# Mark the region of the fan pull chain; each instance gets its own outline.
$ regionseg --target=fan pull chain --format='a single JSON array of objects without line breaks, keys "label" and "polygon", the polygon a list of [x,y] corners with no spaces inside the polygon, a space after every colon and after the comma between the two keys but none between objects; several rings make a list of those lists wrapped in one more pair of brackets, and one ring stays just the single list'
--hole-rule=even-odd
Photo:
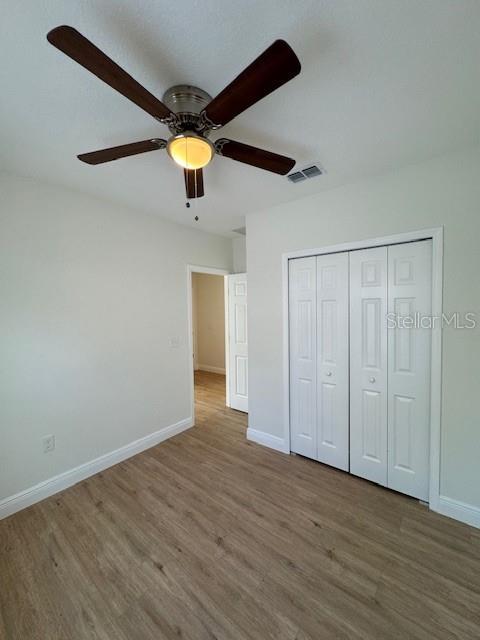
[{"label": "fan pull chain", "polygon": [[[197,208],[198,196],[198,189],[197,174],[197,170],[194,170],[194,175],[195,195],[195,204],[194,206],[195,210]],[[196,214],[193,219],[197,222],[198,222],[199,218],[200,217]]]}]

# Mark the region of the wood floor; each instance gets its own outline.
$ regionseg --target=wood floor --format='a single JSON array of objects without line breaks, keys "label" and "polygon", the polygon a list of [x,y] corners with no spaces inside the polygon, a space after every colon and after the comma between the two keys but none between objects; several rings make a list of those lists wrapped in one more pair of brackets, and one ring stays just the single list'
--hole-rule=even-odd
[{"label": "wood floor", "polygon": [[0,522],[0,639],[5,640],[103,640],[230,639],[281,640],[376,639],[467,640],[480,638],[480,531],[432,513],[416,501],[306,459],[277,453],[245,441],[246,416],[224,408],[224,378],[203,372],[197,376],[196,401],[198,426],[70,489]]}]

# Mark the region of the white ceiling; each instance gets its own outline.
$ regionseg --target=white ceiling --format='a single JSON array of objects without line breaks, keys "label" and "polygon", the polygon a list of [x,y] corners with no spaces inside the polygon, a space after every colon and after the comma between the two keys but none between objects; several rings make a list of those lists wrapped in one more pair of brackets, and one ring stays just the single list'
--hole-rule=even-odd
[{"label": "white ceiling", "polygon": [[[194,215],[200,215],[199,227],[225,235],[244,224],[244,214],[455,149],[480,142],[480,0],[185,0],[178,2],[151,0],[21,0],[0,0],[2,20],[0,26],[0,168],[67,186],[192,226]],[[302,61],[302,74],[227,125],[216,137],[228,137],[295,157],[299,167],[317,161],[327,169],[328,175],[293,186],[284,178],[218,156],[204,172],[206,196],[185,209],[183,176],[164,151],[154,152],[98,166],[83,165],[75,157],[79,153],[152,137],[166,137],[169,130],[47,43],[45,34],[56,25],[71,24],[101,48],[149,90],[160,97],[169,86],[179,83],[194,83],[214,95],[277,37],[286,38]]]}]

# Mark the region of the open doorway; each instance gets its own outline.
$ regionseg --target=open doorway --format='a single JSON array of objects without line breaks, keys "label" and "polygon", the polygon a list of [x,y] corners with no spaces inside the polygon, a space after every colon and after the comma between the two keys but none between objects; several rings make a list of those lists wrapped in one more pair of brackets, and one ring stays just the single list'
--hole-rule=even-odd
[{"label": "open doorway", "polygon": [[208,273],[192,272],[192,334],[195,406],[197,423],[209,418],[212,413],[224,408],[226,403],[226,330],[225,295],[225,276]]},{"label": "open doorway", "polygon": [[225,270],[200,266],[188,265],[188,300],[190,384],[192,419],[197,425],[211,417],[221,409],[230,408],[238,411],[245,415],[248,411],[248,355],[247,322],[247,281],[245,273],[230,274]]},{"label": "open doorway", "polygon": [[[228,366],[228,337],[227,278],[228,270],[192,265],[187,266],[187,302],[188,300],[190,387],[191,413],[194,424],[199,424],[198,413],[204,419],[207,414],[229,405],[228,382],[229,377]],[[223,339],[223,349],[219,343]]]}]

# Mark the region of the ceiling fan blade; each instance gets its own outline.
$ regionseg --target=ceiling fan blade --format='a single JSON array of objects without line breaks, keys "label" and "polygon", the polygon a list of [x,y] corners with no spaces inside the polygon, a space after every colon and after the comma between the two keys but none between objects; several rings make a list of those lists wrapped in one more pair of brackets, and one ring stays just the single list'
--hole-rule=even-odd
[{"label": "ceiling fan blade", "polygon": [[100,150],[88,153],[77,155],[78,159],[90,165],[95,165],[119,159],[125,157],[150,151],[162,149],[166,147],[166,141],[161,139],[151,139],[149,140],[141,141]]},{"label": "ceiling fan blade", "polygon": [[277,40],[269,47],[208,104],[204,111],[206,117],[213,125],[222,126],[226,124],[242,112],[296,76],[301,70],[300,62],[291,47],[283,40]]},{"label": "ceiling fan blade", "polygon": [[294,159],[242,143],[223,138],[218,140],[214,143],[215,149],[218,154],[232,159],[241,162],[282,175],[289,173],[295,164]]},{"label": "ceiling fan blade", "polygon": [[55,28],[47,34],[47,40],[54,46],[74,60],[158,120],[162,121],[174,115],[165,105],[148,91],[90,41],[72,27],[64,25]]},{"label": "ceiling fan blade", "polygon": [[185,181],[186,195],[187,199],[196,198],[204,196],[203,169],[192,170],[184,169],[184,177]]}]

